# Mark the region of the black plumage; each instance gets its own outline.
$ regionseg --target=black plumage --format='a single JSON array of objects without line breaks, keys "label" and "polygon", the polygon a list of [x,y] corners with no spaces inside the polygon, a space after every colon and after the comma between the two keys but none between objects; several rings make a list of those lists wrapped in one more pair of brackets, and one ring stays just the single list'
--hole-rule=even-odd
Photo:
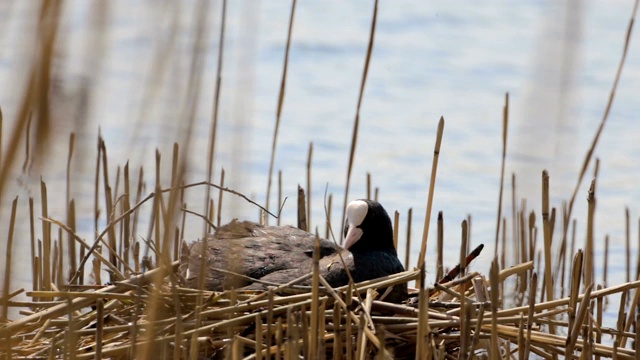
[{"label": "black plumage", "polygon": [[[279,284],[287,283],[310,272],[316,235],[288,226],[263,226],[252,222],[235,220],[218,229],[215,234],[207,239],[207,258],[204,289],[219,290],[234,288],[263,289],[267,286],[233,274],[235,273],[270,283]],[[345,265],[355,282],[369,280],[404,271],[393,243],[393,232],[390,218],[382,206],[377,202],[369,200],[357,200],[350,203],[347,209],[347,219],[344,231],[346,249],[341,248],[328,240],[320,239],[320,273],[332,287],[338,287],[350,283]],[[187,286],[197,288],[199,281],[203,240],[190,245],[189,256],[184,257],[182,265],[182,276]],[[398,302],[406,298],[407,290],[406,283],[395,286],[385,300]],[[309,285],[310,280],[306,280],[302,285]]]}]

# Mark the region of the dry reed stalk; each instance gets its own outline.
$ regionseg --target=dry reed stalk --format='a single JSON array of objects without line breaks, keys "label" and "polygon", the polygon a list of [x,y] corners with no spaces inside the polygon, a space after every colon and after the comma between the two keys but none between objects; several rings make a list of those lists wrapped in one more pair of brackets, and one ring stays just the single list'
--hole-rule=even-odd
[{"label": "dry reed stalk", "polygon": [[104,299],[133,300],[138,295],[136,294],[127,292],[125,293],[113,293],[103,292],[99,293],[95,292],[85,292],[63,291],[27,291],[26,294],[28,297],[51,298],[69,299],[78,298]]},{"label": "dry reed stalk", "polygon": [[[528,225],[527,227],[528,231],[527,236],[529,260],[535,261],[535,252],[537,240],[537,232],[538,228],[536,226],[536,217],[535,212],[531,211],[528,218]],[[524,202],[523,200],[523,215],[524,213]]]},{"label": "dry reed stalk", "polygon": [[34,206],[33,197],[29,197],[29,219],[30,241],[31,258],[32,268],[32,289],[38,289],[37,280],[39,272],[39,269],[36,269],[36,252],[35,229],[35,225]]},{"label": "dry reed stalk", "polygon": [[[560,245],[558,258],[553,273],[555,277],[560,277],[561,285],[561,297],[565,295],[562,288],[564,287],[564,274],[566,261],[567,251],[567,239],[563,238]],[[563,229],[570,226],[567,215],[567,205],[566,201],[562,201],[561,209],[562,213],[562,225]]]},{"label": "dry reed stalk", "polygon": [[[161,221],[164,217],[165,212],[163,209],[163,195],[161,191],[161,155],[158,149],[155,150],[155,168],[154,194],[152,204],[152,210],[147,237],[148,245],[145,249],[145,256],[142,258],[148,260],[143,262],[143,271],[146,271],[149,267],[147,263],[152,259],[149,255],[149,251],[154,251],[155,255],[155,263],[160,264],[160,251],[162,247],[161,241],[162,237],[161,232]],[[113,224],[113,221],[108,222]]]},{"label": "dry reed stalk", "polygon": [[333,316],[334,332],[333,333],[334,337],[333,348],[333,356],[335,360],[342,360],[343,356],[342,332],[341,319],[341,306],[337,302],[334,303]]},{"label": "dry reed stalk", "polygon": [[412,212],[412,208],[408,208],[407,221],[406,239],[405,252],[405,258],[404,267],[405,269],[409,269],[410,262],[411,248],[411,234]]},{"label": "dry reed stalk", "polygon": [[[495,254],[498,255],[498,245],[500,230],[500,223],[502,219],[502,202],[504,187],[504,178],[506,158],[507,148],[508,121],[509,119],[509,95],[508,91],[505,95],[505,103],[503,108],[502,139],[502,152],[501,165],[500,182],[498,204],[498,209],[496,225],[495,246]],[[503,254],[507,251],[503,248]]]},{"label": "dry reed stalk", "polygon": [[[73,157],[75,146],[75,133],[71,132],[69,139],[69,144],[66,168],[66,190],[65,194],[66,216],[67,225],[72,223],[72,218],[75,218],[75,214],[72,214],[71,196],[70,192],[71,184],[71,164]],[[67,237],[68,251],[69,271],[71,274],[75,272],[77,267],[77,259],[75,241],[69,236]]]},{"label": "dry reed stalk", "polygon": [[285,49],[285,54],[281,82],[279,91],[274,132],[271,149],[271,154],[269,166],[266,199],[266,206],[267,212],[269,208],[271,189],[273,169],[275,161],[276,147],[281,117],[285,94],[287,73],[293,25],[297,0],[292,1],[287,37],[287,41]]},{"label": "dry reed stalk", "polygon": [[47,154],[47,148],[50,144],[49,140],[51,124],[50,113],[50,90],[52,82],[52,74],[62,8],[62,1],[52,1],[40,6],[37,28],[38,39],[33,39],[37,45],[35,50],[36,55],[29,71],[27,84],[22,101],[18,108],[18,115],[6,149],[0,170],[0,201],[15,161],[22,134],[26,127],[26,158],[23,168],[24,172],[30,164],[30,140],[29,129],[32,117],[36,118],[37,124],[36,139],[33,150],[35,154]]},{"label": "dry reed stalk", "polygon": [[275,356],[278,359],[283,358],[282,351],[283,340],[284,334],[282,321],[281,317],[277,319],[276,328],[276,351]]},{"label": "dry reed stalk", "polygon": [[[375,0],[371,24],[370,33],[367,51],[360,85],[353,130],[352,134],[346,180],[344,199],[342,210],[342,215],[341,226],[345,223],[347,202],[349,194],[351,174],[355,155],[360,119],[360,111],[363,99],[364,91],[368,73],[370,61],[374,43],[377,20],[378,0]],[[342,245],[343,241],[341,236],[340,244]]]},{"label": "dry reed stalk", "polygon": [[443,263],[444,239],[443,211],[439,211],[437,221],[437,249],[436,272],[436,279],[440,279],[443,278],[443,270],[444,272]]},{"label": "dry reed stalk", "polygon": [[635,348],[636,352],[635,360],[640,360],[640,352],[636,351],[638,350],[638,344],[640,344],[640,335],[638,331],[638,324],[640,324],[640,313],[638,313],[637,315],[636,313],[635,324],[636,327],[635,332],[635,336],[634,341],[635,339],[635,345],[634,350]]},{"label": "dry reed stalk", "polygon": [[312,209],[311,194],[312,190],[311,186],[312,170],[313,142],[309,142],[309,147],[307,161],[307,177],[306,181],[307,197],[306,201],[307,205],[307,212],[306,216],[307,222],[307,228],[312,229],[311,221],[312,217]]},{"label": "dry reed stalk", "polygon": [[268,291],[267,310],[267,322],[266,329],[267,327],[266,336],[266,348],[268,352],[271,349],[272,337],[271,325],[273,324],[273,318],[274,312],[273,314],[274,304],[274,293],[271,289]]},{"label": "dry reed stalk", "polygon": [[631,254],[630,223],[630,219],[629,208],[625,206],[625,244],[626,266],[626,283],[631,281],[630,273],[631,269]]},{"label": "dry reed stalk", "polygon": [[[461,304],[460,319],[460,353],[458,358],[462,360],[469,359],[469,354],[471,331],[471,327],[472,309],[471,305],[466,303],[462,300]],[[464,297],[461,298],[464,299]]]},{"label": "dry reed stalk", "polygon": [[[71,200],[69,204],[68,221],[69,228],[72,232],[76,233],[76,217],[75,200]],[[73,254],[73,259],[71,267],[70,265],[69,273],[66,275],[69,280],[77,270],[77,264],[76,266],[77,260],[75,247],[74,250],[69,252]],[[84,256],[84,250],[82,247],[79,254],[81,257]],[[71,240],[71,237],[68,238]]]},{"label": "dry reed stalk", "polygon": [[[601,134],[608,119],[614,101],[617,88],[626,59],[634,23],[640,1],[640,0],[635,0],[627,29],[623,50],[606,106],[600,123],[592,141],[591,145],[586,154],[578,178],[577,182],[568,205],[567,218],[571,218],[574,203],[581,184],[590,162]],[[567,230],[566,227],[563,231],[563,239],[567,236]]]},{"label": "dry reed stalk", "polygon": [[120,195],[119,194],[119,190],[121,173],[121,169],[120,165],[117,165],[116,168],[115,184],[113,187],[111,201],[114,205],[115,206]]},{"label": "dry reed stalk", "polygon": [[98,299],[96,302],[96,316],[97,320],[96,327],[96,353],[95,358],[97,360],[102,358],[102,348],[104,324],[104,303],[102,299]]},{"label": "dry reed stalk", "polygon": [[[221,226],[221,215],[222,211],[223,191],[219,191],[218,198],[218,204],[217,213],[216,224],[218,227]],[[225,172],[224,168],[221,168],[220,182],[220,186],[224,188]]]},{"label": "dry reed stalk", "polygon": [[522,359],[528,359],[531,349],[530,347],[531,343],[531,333],[533,324],[534,311],[534,307],[537,288],[538,282],[538,277],[536,272],[534,272],[531,277],[531,282],[528,305],[527,318],[527,328],[526,337],[524,343],[524,348],[523,355]]},{"label": "dry reed stalk", "polygon": [[499,348],[497,328],[498,324],[497,322],[498,318],[497,314],[497,310],[499,306],[499,298],[500,294],[498,293],[499,285],[498,279],[499,275],[498,262],[497,257],[494,256],[494,260],[492,262],[490,271],[491,297],[491,311],[492,315],[491,322],[491,332],[490,349],[489,354],[492,360],[498,359],[499,354]]},{"label": "dry reed stalk", "polygon": [[[327,199],[325,207],[326,220],[325,225],[326,225],[325,232],[325,239],[330,239],[334,237],[332,235],[330,238],[331,232],[331,223],[333,195],[329,194],[327,197]],[[335,238],[334,241],[335,243]]]},{"label": "dry reed stalk", "polygon": [[[517,209],[517,186],[515,173],[512,173],[511,180],[511,185],[512,189],[511,193],[512,221],[512,234],[514,241],[518,241],[515,247],[517,249],[516,253],[516,259],[518,259],[522,262],[529,260],[527,256],[525,235],[524,214]],[[526,288],[526,279],[522,279],[525,285],[521,288]]]},{"label": "dry reed stalk", "polygon": [[[278,200],[279,207],[280,209],[283,205],[282,194],[282,172],[280,169],[278,172]],[[281,226],[281,214],[279,210],[277,220],[277,226]],[[329,236],[325,237],[328,238],[328,237]]]},{"label": "dry reed stalk", "polygon": [[366,323],[365,316],[363,312],[361,312],[359,317],[358,326],[358,331],[356,341],[356,349],[355,360],[364,360],[365,356],[366,338],[364,335],[364,331],[366,328]]},{"label": "dry reed stalk", "polygon": [[[596,308],[596,327],[599,329],[603,328],[602,327],[604,299],[603,298],[599,298],[597,299]],[[597,343],[601,343],[602,339],[602,332],[600,331],[599,330],[596,334],[595,342]],[[598,285],[596,290],[600,290],[604,287],[602,285]],[[595,358],[596,360],[600,360],[600,356],[596,356]]]},{"label": "dry reed stalk", "polygon": [[[640,304],[640,292],[636,289],[634,293],[633,299],[630,305],[630,310],[625,324],[624,331],[629,332],[633,323],[633,321],[636,317],[636,313],[638,312],[638,304]],[[622,347],[626,346],[626,342],[627,338],[624,338],[621,342]],[[628,306],[628,301],[623,304]],[[638,325],[636,322],[636,332]]]},{"label": "dry reed stalk", "polygon": [[366,199],[371,199],[371,190],[372,186],[371,179],[371,174],[372,173],[368,172],[366,174]]},{"label": "dry reed stalk", "polygon": [[[145,188],[144,173],[143,167],[140,167],[138,178],[138,182],[136,192],[135,204],[140,204],[142,200],[142,194]],[[132,227],[131,234],[137,234],[137,229],[139,212],[135,210],[135,206],[127,212],[123,213],[123,216],[129,216],[130,212],[132,212],[134,217]]]},{"label": "dry reed stalk", "polygon": [[590,297],[593,285],[589,284],[586,289],[583,297],[581,301],[579,311],[567,337],[565,357],[568,358],[572,358],[574,349],[579,335],[581,333],[581,329],[584,324],[586,314],[589,307]]},{"label": "dry reed stalk", "polygon": [[[507,255],[507,240],[506,236],[507,230],[507,221],[505,216],[502,220],[502,228],[501,226],[502,232],[502,248],[506,250],[501,252],[501,268],[504,268],[503,269],[507,267],[506,259]],[[469,231],[469,234],[471,234],[471,231]],[[505,285],[501,285],[502,287]]]},{"label": "dry reed stalk", "polygon": [[425,217],[421,247],[418,259],[418,264],[425,262],[428,235],[433,201],[433,199],[437,170],[437,166],[440,152],[440,148],[444,127],[444,117],[441,117],[438,123],[436,139],[430,179],[426,213]]},{"label": "dry reed stalk", "polygon": [[64,283],[62,274],[63,270],[63,253],[64,251],[61,239],[62,239],[62,232],[59,228],[59,234],[58,238],[54,242],[54,257],[52,273],[53,274],[52,281],[57,289]]},{"label": "dry reed stalk", "polygon": [[[208,225],[208,229],[215,229],[214,218],[215,220],[215,208],[213,199],[209,199],[209,211],[204,218],[204,220],[207,224]],[[203,234],[203,238],[207,236],[207,234]],[[197,213],[193,212],[191,213],[195,214]]]},{"label": "dry reed stalk", "polygon": [[[42,285],[45,290],[51,290],[51,271],[52,267],[51,262],[51,231],[50,224],[45,221],[42,222],[43,256],[42,268],[43,274],[43,281]],[[48,218],[48,212],[47,189],[45,182],[41,180],[41,200],[42,210],[41,214],[42,218]]]},{"label": "dry reed stalk", "polygon": [[263,335],[262,335],[264,330],[263,329],[262,317],[257,315],[255,323],[256,323],[255,338],[256,343],[255,350],[256,360],[262,360]]},{"label": "dry reed stalk", "polygon": [[[428,316],[419,316],[418,329],[417,327],[416,350],[416,359],[421,360],[426,359],[428,345],[426,344],[427,336],[431,334],[428,328]],[[425,265],[423,262],[420,266],[420,281],[418,282],[419,286],[419,314],[428,314],[428,291],[426,288],[425,269]]]},{"label": "dry reed stalk", "polygon": [[469,237],[468,232],[468,224],[467,220],[463,220],[461,224],[461,243],[459,256],[459,276],[464,276],[465,275],[467,263],[466,260],[468,237]]},{"label": "dry reed stalk", "polygon": [[476,312],[475,316],[476,316],[476,325],[474,329],[474,334],[473,338],[471,342],[471,349],[469,350],[469,354],[473,355],[475,352],[476,347],[478,344],[480,339],[481,333],[481,326],[483,322],[484,318],[484,314],[485,312],[484,310],[485,306],[483,303]]},{"label": "dry reed stalk", "polygon": [[[124,217],[123,221],[122,244],[122,250],[123,264],[129,264],[130,251],[131,247],[130,241],[131,235],[131,215]],[[127,213],[131,207],[131,192],[129,170],[129,162],[127,161],[124,167],[124,198],[121,204],[121,213]],[[74,270],[71,271],[72,275],[75,270]]]},{"label": "dry reed stalk", "polygon": [[[179,189],[169,192],[169,202],[166,214],[165,216],[162,249],[161,259],[167,263],[169,263],[173,260],[178,260],[177,256],[171,258],[171,249],[176,249],[173,253],[177,253],[177,248],[180,241],[173,236],[173,246],[171,246],[172,236],[174,227],[177,221],[177,212],[181,202]],[[171,178],[171,187],[176,188],[178,184],[182,183],[183,175],[183,168],[179,163],[179,145],[174,142],[172,155]]]},{"label": "dry reed stalk", "polygon": [[8,302],[10,298],[11,275],[12,255],[15,225],[18,197],[16,196],[12,203],[11,212],[7,237],[7,243],[5,263],[5,269],[3,283],[2,302],[0,305],[2,312],[0,315],[0,321],[7,321],[8,317]]},{"label": "dry reed stalk", "polygon": [[604,260],[603,269],[603,279],[602,279],[604,288],[605,287],[607,287],[608,264],[609,248],[609,235],[606,235],[605,238]]},{"label": "dry reed stalk", "polygon": [[28,119],[25,134],[25,159],[23,163],[22,170],[23,172],[27,172],[32,164],[31,145],[30,146],[31,140],[31,128],[33,116],[34,115],[30,114]]},{"label": "dry reed stalk", "polygon": [[[554,285],[552,273],[552,264],[551,251],[553,231],[553,216],[550,217],[549,208],[549,174],[545,169],[542,174],[542,218],[544,238],[544,256],[545,260],[544,277],[544,285],[546,292],[546,297],[547,301],[552,301],[554,298]],[[551,334],[555,334],[555,328],[552,323],[549,326],[549,330]]]},{"label": "dry reed stalk", "polygon": [[305,203],[305,193],[303,188],[298,184],[297,201],[297,227],[304,231],[308,231],[307,224],[307,220],[306,215],[307,213]]},{"label": "dry reed stalk", "polygon": [[[33,281],[34,289],[39,289],[43,288],[39,285],[42,283],[41,278],[41,257],[37,255],[34,259],[35,266],[34,268],[35,270],[33,274]],[[35,299],[36,303],[39,299]]]},{"label": "dry reed stalk", "polygon": [[0,105],[0,164],[2,164],[3,154],[3,144],[2,140],[3,134],[3,115],[2,108]]},{"label": "dry reed stalk", "polygon": [[513,266],[509,268],[500,270],[499,275],[499,281],[502,283],[509,277],[515,274],[519,274],[524,275],[523,273],[534,269],[533,262],[529,260],[528,262],[522,263],[518,265]]},{"label": "dry reed stalk", "polygon": [[[112,222],[115,215],[114,207],[113,204],[112,189],[109,182],[108,159],[106,146],[104,140],[101,139],[100,143],[102,158],[103,180],[104,192],[106,211],[105,215],[109,222]],[[118,268],[117,253],[115,250],[117,247],[116,242],[115,227],[109,227],[107,233],[107,242],[109,249],[109,260],[114,267]],[[110,275],[110,281],[112,282],[116,280]]]},{"label": "dry reed stalk", "polygon": [[595,196],[595,188],[596,182],[594,178],[591,183],[587,198],[588,206],[587,227],[587,231],[585,249],[584,285],[587,286],[593,283],[594,269],[594,222],[596,201]]},{"label": "dry reed stalk", "polygon": [[569,327],[572,327],[575,320],[575,315],[577,308],[577,304],[580,286],[581,281],[580,281],[583,270],[583,254],[581,250],[579,250],[574,257],[573,265],[572,270],[572,275],[570,284],[569,311],[568,319],[569,321]]},{"label": "dry reed stalk", "polygon": [[[638,241],[637,246],[638,252],[636,256],[636,259],[640,260],[640,219],[639,217],[638,224]],[[638,263],[636,267],[636,273],[635,277],[636,279],[640,279],[640,261],[638,261]]]},{"label": "dry reed stalk", "polygon": [[[378,296],[377,295],[374,290],[370,288],[371,289],[367,289],[366,295],[365,297],[364,304],[361,303],[364,314],[367,327],[373,330],[375,330],[373,322],[371,318],[371,309],[374,296]],[[376,295],[373,294],[375,293]]]},{"label": "dry reed stalk", "polygon": [[394,247],[397,251],[398,248],[398,244],[399,228],[400,215],[398,211],[395,211],[394,214],[393,236],[393,241]]},{"label": "dry reed stalk", "polygon": [[[217,132],[219,111],[219,104],[222,79],[222,73],[224,56],[224,52],[226,20],[226,13],[227,1],[223,0],[222,4],[218,53],[216,73],[216,79],[214,87],[214,93],[211,123],[208,142],[207,163],[207,181],[212,183],[214,169],[215,151],[215,145],[217,136]],[[211,199],[210,188],[207,187],[205,199],[205,213],[209,213],[210,209],[208,199]],[[205,235],[211,230],[208,229],[206,224],[204,224],[205,231],[203,235]],[[220,191],[218,196],[222,197],[222,192]],[[220,207],[218,211],[219,214]],[[218,226],[220,225],[218,221]]]},{"label": "dry reed stalk", "polygon": [[[354,352],[352,341],[352,335],[353,337],[352,328],[352,319],[348,316],[346,323],[345,333],[346,335],[346,354],[347,360],[352,360]],[[353,296],[352,297],[353,288],[353,284],[349,283],[346,293],[345,302],[345,307],[347,310],[351,308]]]},{"label": "dry reed stalk", "polygon": [[318,331],[319,315],[317,311],[319,304],[319,295],[320,273],[319,265],[320,253],[320,241],[318,236],[316,234],[316,238],[314,246],[312,272],[312,286],[311,309],[311,324],[308,354],[315,357],[318,353],[318,339],[320,335]]},{"label": "dry reed stalk", "polygon": [[[207,266],[207,256],[201,256],[198,287],[200,291],[197,295],[196,299],[195,314],[194,313],[195,321],[195,326],[198,327],[200,326],[202,320],[202,316],[201,312],[203,303],[204,301],[202,291],[205,287],[205,273]],[[198,347],[197,338],[197,334],[193,333],[191,336],[191,341],[189,349],[189,360],[195,360],[197,357]],[[203,242],[202,249],[208,249],[208,237],[204,236],[202,240]],[[208,206],[209,211],[213,210],[213,206]],[[183,333],[183,336],[187,335]]]},{"label": "dry reed stalk", "polygon": [[[289,350],[287,355],[287,359],[293,360],[300,355],[300,350],[298,345],[302,340],[300,334],[300,327],[292,309],[288,309],[287,314],[287,346]],[[319,347],[321,353],[323,353],[322,342]],[[318,330],[320,334],[324,333],[322,328]],[[319,317],[323,317],[322,312]],[[320,326],[324,325],[323,321]],[[322,311],[322,308],[319,310]]]}]

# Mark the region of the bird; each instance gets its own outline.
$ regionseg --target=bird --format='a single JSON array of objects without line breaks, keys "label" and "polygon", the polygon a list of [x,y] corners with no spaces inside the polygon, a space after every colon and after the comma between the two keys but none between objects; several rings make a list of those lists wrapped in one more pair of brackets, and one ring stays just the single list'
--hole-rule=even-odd
[{"label": "bird", "polygon": [[[316,235],[291,226],[269,226],[235,219],[218,229],[204,241],[196,241],[187,248],[183,247],[180,268],[181,276],[186,287],[198,288],[203,279],[204,289],[218,291],[232,288],[237,289],[264,290],[270,284],[286,284],[311,272]],[[350,281],[349,275],[355,283],[370,280],[405,271],[394,247],[392,223],[386,211],[378,201],[365,199],[350,201],[346,208],[346,218],[343,231],[344,248],[329,240],[320,239],[320,273],[332,287],[347,285]],[[387,302],[400,302],[407,298],[407,284],[395,285],[385,298]],[[200,278],[203,255],[206,252],[206,264],[205,279]],[[306,279],[300,285],[310,285],[311,279]],[[386,289],[379,289],[383,294]],[[256,282],[251,279],[261,280]]]}]

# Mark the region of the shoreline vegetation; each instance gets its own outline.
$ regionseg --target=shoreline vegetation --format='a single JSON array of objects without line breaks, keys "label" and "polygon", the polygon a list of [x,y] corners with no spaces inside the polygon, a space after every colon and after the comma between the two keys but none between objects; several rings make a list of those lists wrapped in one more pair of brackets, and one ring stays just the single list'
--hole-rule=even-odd
[{"label": "shoreline vegetation", "polygon": [[[610,286],[595,277],[595,260],[604,260],[605,280],[609,253],[601,259],[594,258],[594,221],[597,196],[598,160],[593,160],[595,148],[607,122],[624,65],[638,5],[636,0],[625,38],[625,44],[604,114],[584,159],[574,192],[558,211],[549,201],[550,173],[542,171],[542,212],[536,213],[517,197],[515,174],[511,179],[512,214],[503,214],[505,178],[509,117],[509,94],[505,96],[503,112],[502,163],[493,259],[488,275],[478,272],[466,259],[472,248],[470,241],[470,217],[461,222],[459,276],[444,276],[453,264],[443,264],[444,235],[442,213],[431,223],[440,146],[444,138],[445,118],[439,120],[418,262],[410,265],[411,209],[406,236],[399,234],[400,213],[394,212],[394,242],[406,241],[405,272],[339,288],[331,288],[319,274],[317,260],[309,273],[313,286],[304,288],[293,283],[275,286],[268,291],[228,290],[220,293],[183,287],[179,274],[180,256],[188,256],[185,234],[186,216],[200,217],[206,234],[220,226],[225,197],[237,195],[261,210],[258,222],[279,221],[282,204],[282,173],[277,180],[277,208],[269,207],[282,106],[285,98],[289,52],[295,16],[296,0],[292,4],[271,152],[265,207],[235,189],[225,187],[223,169],[217,182],[213,178],[227,3],[223,1],[220,23],[220,45],[209,138],[207,180],[188,184],[184,180],[189,154],[176,142],[171,159],[170,184],[162,184],[160,153],[151,174],[153,191],[147,193],[143,168],[134,183],[128,162],[111,178],[107,145],[99,136],[97,150],[94,172],[94,239],[79,236],[76,221],[76,199],[69,198],[77,133],[71,132],[66,163],[67,184],[65,220],[49,217],[46,178],[40,181],[41,210],[34,208],[34,198],[29,198],[29,219],[17,218],[18,196],[13,200],[5,238],[6,252],[0,320],[0,359],[103,359],[199,359],[206,358],[261,359],[269,358],[404,359],[545,358],[602,358],[637,359],[640,288],[640,264],[633,270],[630,260],[630,235],[627,229],[627,282]],[[12,170],[27,148],[26,163],[33,152],[46,159],[47,146],[55,140],[49,111],[51,79],[62,3],[55,1],[43,3],[39,25],[41,41],[16,121],[4,119],[0,110],[0,198],[6,199]],[[31,291],[12,285],[12,265],[19,259],[13,248],[17,222],[30,224],[30,249],[29,259],[32,279]],[[376,0],[354,122],[343,204],[350,200],[349,185],[356,154],[360,114],[375,37],[378,4]],[[298,227],[311,232],[311,180],[313,144],[309,146],[306,187],[298,187]],[[437,284],[428,284],[425,279],[425,259],[430,225],[437,226],[436,251]],[[406,304],[385,303],[376,290],[407,282],[415,285]],[[581,183],[594,168],[586,204],[588,211],[587,219],[575,219],[572,214]],[[312,221],[325,226],[324,238],[335,239],[332,229],[340,229],[343,223],[331,224],[333,196],[327,193],[324,219]],[[186,191],[201,193],[206,207],[202,213],[186,207],[184,200]],[[151,214],[146,236],[138,242],[142,208]],[[579,221],[587,226],[586,240],[582,246],[574,233]],[[606,311],[618,313],[615,329],[602,324]],[[192,70],[191,89],[195,91],[202,64],[197,63]],[[608,298],[619,297],[619,309],[607,309]],[[377,194],[368,181],[367,197],[376,198]],[[203,30],[207,10],[196,19]],[[17,309],[19,317],[10,320],[9,309]],[[97,6],[95,15],[98,20],[105,9]],[[41,225],[42,236],[35,234],[35,224]],[[165,67],[159,54],[158,73]],[[562,236],[553,238],[559,226]],[[29,301],[15,300],[25,294]],[[185,120],[192,125],[193,114]]]}]

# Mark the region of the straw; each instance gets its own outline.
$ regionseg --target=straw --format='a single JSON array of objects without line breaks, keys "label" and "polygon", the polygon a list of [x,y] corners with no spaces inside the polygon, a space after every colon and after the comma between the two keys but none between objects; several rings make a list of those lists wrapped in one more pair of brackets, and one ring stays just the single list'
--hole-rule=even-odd
[{"label": "straw", "polygon": [[2,302],[0,302],[0,307],[2,308],[2,312],[0,315],[0,321],[6,321],[8,318],[8,302],[10,298],[11,269],[12,261],[13,245],[16,214],[18,198],[17,196],[12,202],[11,215],[9,223],[9,228],[7,238],[7,242],[3,290],[2,294],[3,294]]},{"label": "straw", "polygon": [[435,147],[434,148],[434,156],[432,165],[427,205],[424,223],[421,247],[418,259],[418,264],[422,264],[424,262],[426,255],[427,241],[428,237],[432,206],[435,187],[438,160],[444,127],[444,117],[441,117],[438,124]]},{"label": "straw", "polygon": [[312,190],[311,184],[312,174],[311,176],[313,149],[313,142],[310,142],[309,145],[307,161],[307,174],[306,178],[307,200],[306,198],[307,210],[306,216],[307,222],[307,228],[310,229],[312,228],[311,222],[312,216],[312,204],[311,200]]},{"label": "straw", "polygon": [[[505,93],[505,104],[503,108],[503,119],[502,146],[502,156],[501,163],[500,184],[498,202],[498,208],[496,225],[495,246],[495,254],[498,255],[498,242],[500,231],[500,225],[502,218],[502,204],[504,185],[504,178],[506,158],[507,148],[508,121],[509,119],[509,93]],[[507,250],[503,248],[503,255]]]}]

